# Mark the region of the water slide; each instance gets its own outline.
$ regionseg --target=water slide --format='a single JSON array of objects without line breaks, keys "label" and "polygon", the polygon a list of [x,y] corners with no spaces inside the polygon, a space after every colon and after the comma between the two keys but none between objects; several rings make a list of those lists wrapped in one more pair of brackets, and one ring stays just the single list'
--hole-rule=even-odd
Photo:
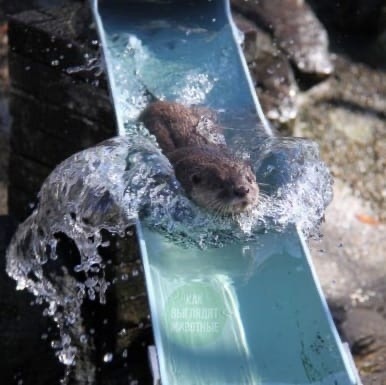
[{"label": "water slide", "polygon": [[[331,317],[303,237],[295,225],[288,226],[285,230],[262,232],[257,240],[235,242],[223,247],[202,249],[178,245],[138,220],[137,229],[145,273],[156,349],[156,364],[155,383],[160,382],[164,385],[246,385],[265,384],[275,385],[294,384],[352,385],[361,383],[350,355],[340,339]],[[117,91],[125,82],[130,83],[134,71],[118,71],[116,49],[119,38],[123,36],[144,48],[154,64],[141,66],[135,72],[150,91],[169,100],[175,100],[181,79],[199,82],[197,89],[204,92],[204,105],[219,111],[228,111],[238,122],[235,131],[248,142],[252,125],[257,137],[272,135],[257,100],[237,38],[237,32],[232,20],[228,0],[162,1],[92,0],[91,4],[102,44],[110,87],[120,134],[124,135],[127,111],[122,106],[122,93]],[[195,98],[186,89],[186,97]]]}]

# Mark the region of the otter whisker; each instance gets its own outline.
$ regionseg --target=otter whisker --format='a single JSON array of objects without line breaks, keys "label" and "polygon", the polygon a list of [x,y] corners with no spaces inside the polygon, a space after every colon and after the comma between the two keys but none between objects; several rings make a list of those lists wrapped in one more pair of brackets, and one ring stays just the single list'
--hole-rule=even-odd
[{"label": "otter whisker", "polygon": [[268,193],[262,192],[260,190],[259,195],[259,200],[266,199],[270,199],[270,195],[266,194]]}]

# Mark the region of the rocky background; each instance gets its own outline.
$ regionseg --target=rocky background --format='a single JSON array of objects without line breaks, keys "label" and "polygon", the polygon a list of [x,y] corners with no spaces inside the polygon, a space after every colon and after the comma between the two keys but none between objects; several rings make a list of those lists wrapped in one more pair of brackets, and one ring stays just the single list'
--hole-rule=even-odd
[{"label": "rocky background", "polygon": [[280,134],[302,136],[314,139],[319,143],[322,157],[328,164],[335,180],[334,200],[328,209],[321,239],[310,241],[313,258],[323,287],[342,337],[349,342],[358,368],[364,384],[386,384],[386,130],[386,3],[382,1],[330,1],[264,0],[256,1],[232,0],[238,26],[245,33],[244,50],[265,113]]},{"label": "rocky background", "polygon": [[[305,136],[319,142],[322,157],[328,164],[335,179],[335,195],[333,203],[328,207],[322,238],[310,241],[314,262],[336,322],[343,338],[349,342],[364,384],[386,385],[386,103],[386,5],[384,0],[311,0],[307,2],[296,0],[232,0],[234,17],[239,28],[244,34],[244,51],[264,111],[279,135]],[[66,1],[20,0],[16,2],[0,0],[0,215],[7,214],[8,146],[10,119],[8,111],[7,29],[6,14],[34,7],[59,5]]]},{"label": "rocky background", "polygon": [[368,1],[354,0],[332,1],[262,0],[256,1],[232,0],[238,26],[245,34],[244,49],[260,100],[266,115],[280,134],[309,137],[319,143],[322,157],[329,166],[335,180],[334,200],[328,209],[321,239],[310,241],[311,250],[318,274],[342,337],[349,342],[358,368],[364,384],[386,384],[386,123],[386,2],[374,0]]}]

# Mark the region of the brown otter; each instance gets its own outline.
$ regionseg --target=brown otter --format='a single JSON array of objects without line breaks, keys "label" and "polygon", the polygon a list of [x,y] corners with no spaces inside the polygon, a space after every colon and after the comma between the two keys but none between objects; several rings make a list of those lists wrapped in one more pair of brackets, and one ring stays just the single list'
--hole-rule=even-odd
[{"label": "brown otter", "polygon": [[152,134],[156,136],[159,145],[173,166],[177,178],[190,198],[202,207],[220,214],[235,214],[247,210],[257,202],[259,191],[255,176],[250,167],[244,160],[237,158],[227,149],[221,128],[216,122],[214,113],[206,109],[195,107],[189,108],[177,103],[158,101],[149,105],[141,114],[140,119]]}]

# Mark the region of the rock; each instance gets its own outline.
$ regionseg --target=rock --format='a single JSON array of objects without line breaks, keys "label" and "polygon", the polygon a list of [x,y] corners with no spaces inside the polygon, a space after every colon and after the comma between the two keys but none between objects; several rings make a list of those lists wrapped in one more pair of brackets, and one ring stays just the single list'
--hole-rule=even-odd
[{"label": "rock", "polygon": [[[99,59],[99,43],[95,27],[91,18],[90,9],[84,5],[76,3],[59,8],[46,9],[41,11],[35,10],[26,11],[10,17],[8,34],[10,51],[29,58],[35,62],[44,64],[55,70],[70,74],[74,77],[90,83],[94,81],[101,71],[91,64]],[[98,80],[99,86],[108,90],[104,73]],[[79,70],[84,67],[83,71]]]},{"label": "rock", "polygon": [[253,23],[239,14],[235,14],[234,19],[238,28],[244,35],[244,40],[243,47],[244,51],[251,75],[252,75],[262,108],[268,119],[278,128],[290,126],[293,122],[297,114],[296,98],[297,94],[297,87],[291,66],[286,56],[273,42],[271,36]]},{"label": "rock", "polygon": [[373,34],[378,32],[382,26],[383,8],[386,6],[384,0],[341,0],[338,2],[335,0],[326,0],[322,1],[318,0],[309,0],[309,2],[321,18],[321,20],[327,24],[331,24],[338,29],[345,32],[364,34]]},{"label": "rock", "polygon": [[[378,57],[378,61],[382,63],[384,68],[386,67],[386,17],[385,15],[384,27],[383,31],[379,34],[375,42],[374,47],[374,54],[377,59]],[[386,10],[385,13],[386,15]]]},{"label": "rock", "polygon": [[374,70],[364,65],[353,63],[341,56],[336,56],[334,60],[336,70],[335,74],[326,81],[301,95],[301,106],[299,116],[295,129],[295,134],[311,137],[319,141],[324,158],[331,168],[333,175],[352,187],[354,191],[364,199],[372,203],[373,213],[378,220],[386,221],[386,185],[384,174],[386,163],[385,153],[386,149],[386,77],[383,72]]},{"label": "rock", "polygon": [[384,38],[386,23],[386,4],[384,0],[344,0],[338,2],[334,0],[319,1],[317,0],[308,0],[320,20],[324,24],[328,31],[332,51],[347,54],[355,61],[368,64],[374,68],[386,69],[386,46]]},{"label": "rock", "polygon": [[258,54],[258,49],[259,51],[261,40],[260,42],[260,37],[270,39],[266,33],[263,35],[259,33],[260,31],[255,23],[236,12],[232,12],[232,16],[235,23],[239,31],[243,34],[243,38],[242,45],[244,55],[247,63],[253,62]]},{"label": "rock", "polygon": [[350,345],[356,364],[365,384],[383,384],[382,379],[386,374],[386,319],[382,317],[379,313],[371,309],[359,308],[351,308],[346,315],[346,319],[341,325],[343,333]]},{"label": "rock", "polygon": [[232,4],[234,8],[243,14],[260,23],[268,30],[272,31],[280,46],[287,54],[298,70],[302,73],[319,77],[324,77],[331,74],[334,69],[329,57],[327,32],[314,14],[309,6],[304,1],[292,0],[232,0]]},{"label": "rock", "polygon": [[323,82],[309,90],[300,94],[299,113],[295,128],[295,135],[305,136],[316,140],[321,148],[321,154],[329,166],[335,178],[333,201],[326,211],[326,221],[323,226],[323,239],[311,242],[312,255],[325,292],[330,301],[341,303],[346,310],[338,325],[342,333],[343,340],[348,340],[352,349],[356,364],[365,385],[384,385],[386,376],[386,334],[385,318],[386,268],[385,259],[386,229],[385,220],[386,206],[385,202],[386,188],[384,175],[386,147],[386,122],[385,118],[386,82],[385,73],[354,62],[338,54],[334,59],[335,73]]},{"label": "rock", "polygon": [[297,88],[291,68],[285,57],[281,55],[277,56],[269,52],[264,52],[256,58],[256,60],[249,66],[254,79],[259,98],[266,116],[270,121],[278,123],[281,127],[282,125],[291,126],[297,115],[297,107],[296,102]]},{"label": "rock", "polygon": [[[65,7],[26,11],[11,17],[8,27],[10,51],[9,57],[11,88],[10,107],[13,117],[10,139],[11,149],[8,202],[9,213],[23,219],[30,213],[40,185],[53,167],[73,153],[93,145],[116,134],[115,118],[108,92],[105,74],[96,59],[100,56],[98,40],[89,7],[85,4],[68,2]],[[60,2],[55,0],[50,5]]]},{"label": "rock", "polygon": [[374,310],[362,308],[351,308],[346,314],[346,318],[341,326],[343,335],[351,347],[352,351],[355,355],[362,355],[367,353],[376,348],[378,343],[382,338],[386,338],[386,320]]}]

